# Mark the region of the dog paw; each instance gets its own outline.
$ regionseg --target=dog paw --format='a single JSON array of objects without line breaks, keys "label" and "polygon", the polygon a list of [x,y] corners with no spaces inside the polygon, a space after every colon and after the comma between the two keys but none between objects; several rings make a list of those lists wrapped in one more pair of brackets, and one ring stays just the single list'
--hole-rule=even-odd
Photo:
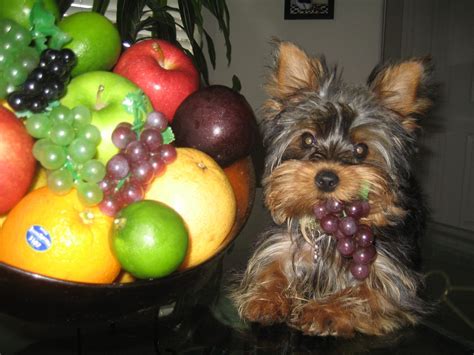
[{"label": "dog paw", "polygon": [[267,325],[285,322],[289,314],[289,305],[287,300],[279,294],[263,294],[261,295],[257,295],[247,302],[242,311],[242,317],[251,322],[255,322]]},{"label": "dog paw", "polygon": [[339,307],[326,304],[321,304],[315,301],[309,301],[309,302],[294,309],[291,316],[288,325],[307,335],[333,336],[346,337],[350,337],[354,336],[354,329],[351,320],[350,312],[346,312]]}]

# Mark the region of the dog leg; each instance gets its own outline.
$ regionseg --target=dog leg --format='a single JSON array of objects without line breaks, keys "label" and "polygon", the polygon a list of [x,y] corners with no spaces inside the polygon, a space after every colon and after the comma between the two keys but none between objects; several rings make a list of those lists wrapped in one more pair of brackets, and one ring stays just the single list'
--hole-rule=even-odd
[{"label": "dog leg", "polygon": [[290,290],[288,272],[287,268],[291,265],[291,256],[290,252],[292,245],[290,237],[285,233],[270,234],[266,236],[249,261],[247,268],[238,287],[231,292],[231,297],[238,310],[241,317],[249,321],[265,324],[272,324],[285,322],[289,316],[291,304],[290,299]]},{"label": "dog leg", "polygon": [[279,262],[275,261],[267,265],[254,276],[253,280],[248,283],[246,289],[242,291],[238,297],[234,297],[238,307],[240,315],[245,319],[252,322],[256,322],[267,325],[284,322],[289,314],[290,308],[289,302],[285,295],[285,291],[288,285],[288,281],[283,273]]},{"label": "dog leg", "polygon": [[352,299],[352,304],[354,299],[348,289],[344,291],[322,300],[310,300],[295,306],[292,312],[288,325],[298,330],[307,335],[313,335],[350,337],[354,335],[353,314],[353,309],[351,310],[350,305],[346,304],[344,300]]},{"label": "dog leg", "polygon": [[370,290],[365,286],[361,286],[348,291],[347,290],[323,300],[312,300],[294,309],[289,325],[299,330],[308,335],[326,335],[346,337],[352,337],[357,332],[372,335],[383,335],[399,328],[406,323],[414,323],[415,319],[401,312],[395,305],[390,302],[380,293],[374,290]]}]

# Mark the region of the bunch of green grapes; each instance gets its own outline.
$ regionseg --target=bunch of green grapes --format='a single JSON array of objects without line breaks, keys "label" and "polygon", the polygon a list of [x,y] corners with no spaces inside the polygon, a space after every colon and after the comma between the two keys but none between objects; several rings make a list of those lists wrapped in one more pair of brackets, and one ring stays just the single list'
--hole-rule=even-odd
[{"label": "bunch of green grapes", "polygon": [[94,159],[97,152],[97,147],[101,140],[100,132],[97,127],[91,124],[92,119],[90,110],[84,106],[77,106],[71,109],[60,105],[49,111],[32,115],[26,119],[26,128],[30,135],[38,139],[33,146],[33,155],[48,172],[47,184],[52,191],[58,194],[64,194],[70,191],[72,187],[76,187],[80,198],[86,205],[95,205],[103,199],[103,193],[98,184],[105,176],[106,172],[104,165],[99,161]]},{"label": "bunch of green grapes", "polygon": [[29,31],[14,21],[7,19],[2,19],[0,22],[0,99],[5,97],[20,87],[26,81],[28,74],[39,64],[39,53],[33,47],[29,47],[32,37]]}]

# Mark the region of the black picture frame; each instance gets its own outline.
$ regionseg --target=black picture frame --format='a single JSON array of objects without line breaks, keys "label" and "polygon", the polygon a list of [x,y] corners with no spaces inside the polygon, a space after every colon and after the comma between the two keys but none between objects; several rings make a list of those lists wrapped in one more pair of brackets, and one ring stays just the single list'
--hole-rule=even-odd
[{"label": "black picture frame", "polygon": [[334,19],[334,0],[321,0],[317,1],[305,0],[285,0],[284,17],[285,20],[318,19]]}]

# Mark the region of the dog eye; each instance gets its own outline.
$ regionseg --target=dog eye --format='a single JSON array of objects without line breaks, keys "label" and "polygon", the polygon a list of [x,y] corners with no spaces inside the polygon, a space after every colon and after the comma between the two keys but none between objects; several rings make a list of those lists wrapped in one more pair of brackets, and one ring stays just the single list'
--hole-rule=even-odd
[{"label": "dog eye", "polygon": [[310,132],[306,132],[304,133],[303,133],[301,138],[302,140],[302,144],[304,148],[312,148],[316,140],[313,134],[309,133]]},{"label": "dog eye", "polygon": [[353,153],[356,158],[356,159],[361,160],[365,159],[367,157],[368,153],[368,146],[364,143],[357,143],[359,144],[355,144],[353,148]]}]

